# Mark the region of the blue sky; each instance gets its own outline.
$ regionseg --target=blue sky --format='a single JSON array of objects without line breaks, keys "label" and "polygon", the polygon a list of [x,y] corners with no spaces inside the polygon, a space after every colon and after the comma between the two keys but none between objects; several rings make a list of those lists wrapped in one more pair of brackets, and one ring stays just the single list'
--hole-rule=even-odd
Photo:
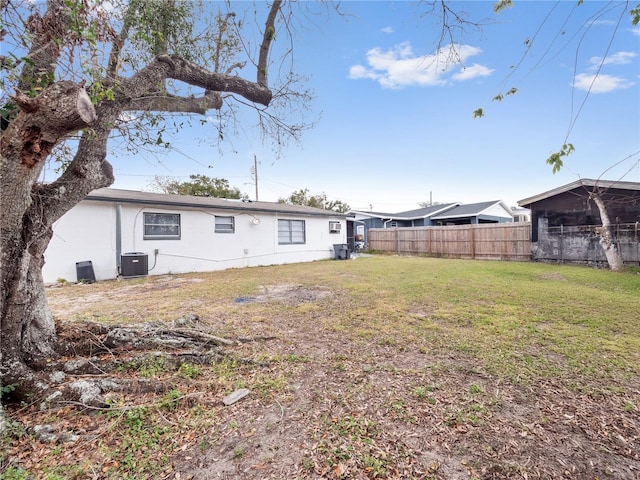
[{"label": "blue sky", "polygon": [[[141,155],[112,158],[116,175],[115,188],[147,189],[154,174],[182,178],[197,173],[224,178],[254,199],[255,191],[251,174],[254,153],[258,158],[259,200],[274,201],[302,188],[348,203],[352,208],[392,212],[414,209],[423,201],[472,203],[500,199],[513,206],[519,200],[581,178],[596,178],[615,163],[619,163],[602,178],[617,179],[630,170],[624,180],[640,182],[640,29],[633,29],[627,13],[618,24],[624,1],[602,11],[609,3],[590,1],[576,8],[576,2],[515,1],[513,6],[494,16],[492,1],[456,2],[452,7],[465,10],[471,19],[491,18],[481,31],[467,31],[456,47],[461,63],[444,63],[432,55],[439,33],[438,19],[419,16],[420,8],[411,2],[387,1],[342,2],[344,16],[330,15],[316,18],[313,25],[298,28],[294,52],[298,72],[310,77],[308,86],[316,92],[312,108],[319,117],[318,126],[304,134],[300,147],[292,143],[278,160],[250,129],[241,132],[223,154],[203,140],[216,133],[212,124],[183,130],[174,141],[175,150],[154,157]],[[576,148],[560,173],[553,175],[545,159],[568,139]],[[517,93],[497,102],[491,99],[506,92],[517,87]],[[484,109],[484,118],[471,118],[477,107]]]}]

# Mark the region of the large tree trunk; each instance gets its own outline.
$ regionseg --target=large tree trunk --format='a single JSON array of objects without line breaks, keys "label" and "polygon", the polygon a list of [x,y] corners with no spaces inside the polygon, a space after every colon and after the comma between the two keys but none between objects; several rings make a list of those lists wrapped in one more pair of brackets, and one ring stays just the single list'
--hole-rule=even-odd
[{"label": "large tree trunk", "polygon": [[[274,0],[266,23],[256,82],[250,82],[237,76],[212,72],[195,63],[177,56],[161,55],[130,77],[117,77],[118,56],[126,35],[115,40],[107,75],[100,84],[110,87],[109,94],[94,107],[82,84],[66,81],[51,83],[61,50],[57,36],[65,34],[71,17],[66,15],[68,4],[63,0],[48,0],[46,13],[42,18],[35,13],[28,25],[34,40],[18,88],[27,92],[41,92],[32,97],[17,90],[11,102],[17,115],[3,119],[9,123],[0,136],[0,202],[2,209],[0,221],[0,385],[15,384],[18,399],[28,393],[47,393],[47,378],[38,374],[39,367],[55,353],[56,339],[55,325],[47,304],[41,272],[45,251],[52,234],[52,224],[93,190],[113,184],[113,171],[107,160],[107,141],[122,112],[140,110],[193,112],[203,114],[209,109],[222,107],[221,92],[237,93],[249,101],[268,106],[273,97],[266,81],[268,50],[273,39],[275,19],[282,3]],[[57,180],[50,184],[37,183],[43,167],[53,148],[69,135],[88,126],[93,127],[83,133],[74,158]],[[161,95],[164,83],[169,78],[203,88],[208,93],[202,98]]]},{"label": "large tree trunk", "polygon": [[3,355],[8,354],[19,359],[21,351],[23,357],[29,364],[54,355],[55,329],[54,322],[47,303],[42,275],[43,258],[44,252],[51,237],[51,227],[36,238],[26,238],[17,245],[18,254],[13,258],[6,260],[15,265],[6,265],[16,273],[8,285],[8,291],[4,297],[6,305],[3,311],[3,320],[8,319],[3,330],[2,347]]},{"label": "large tree trunk", "polygon": [[78,201],[59,201],[65,190],[54,190],[36,183],[53,146],[62,141],[71,133],[96,121],[95,110],[83,87],[71,82],[60,82],[51,85],[35,98],[28,97],[18,92],[14,100],[20,111],[0,137],[0,199],[3,214],[0,218],[0,332],[0,377],[3,386],[14,385],[17,397],[36,390],[46,391],[46,386],[33,371],[35,367],[54,355],[56,338],[55,324],[47,304],[42,275],[45,251],[52,235],[52,224]]},{"label": "large tree trunk", "polygon": [[607,212],[605,203],[598,192],[593,192],[589,195],[594,201],[599,210],[602,223],[602,228],[600,232],[600,243],[604,250],[605,255],[610,268],[613,271],[619,272],[624,271],[624,264],[622,256],[616,242],[614,231],[614,226],[611,221]]},{"label": "large tree trunk", "polygon": [[55,355],[56,332],[54,321],[47,303],[42,276],[43,254],[50,239],[51,233],[30,242],[21,256],[9,262],[16,264],[6,266],[16,273],[9,285],[9,291],[2,297],[5,303],[2,314],[2,338],[0,342],[2,353],[2,384],[14,386],[13,396],[24,398],[27,394],[46,390],[47,385],[31,370]]}]

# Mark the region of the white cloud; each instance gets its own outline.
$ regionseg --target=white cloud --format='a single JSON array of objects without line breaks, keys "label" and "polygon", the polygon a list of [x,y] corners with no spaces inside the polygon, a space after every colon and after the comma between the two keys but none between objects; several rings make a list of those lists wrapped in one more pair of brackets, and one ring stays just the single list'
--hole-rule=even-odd
[{"label": "white cloud", "polygon": [[636,36],[640,36],[640,28],[637,27],[635,28],[630,29],[631,33]]},{"label": "white cloud", "polygon": [[461,81],[468,80],[479,77],[488,76],[495,71],[483,65],[474,64],[468,67],[463,67],[460,72],[453,75],[452,79]]},{"label": "white cloud", "polygon": [[584,74],[575,75],[574,84],[575,88],[593,93],[606,93],[616,90],[628,88],[635,85],[635,83],[626,80],[626,79],[609,75],[604,75]]},{"label": "white cloud", "polygon": [[381,31],[382,33],[386,33],[389,34],[394,33],[394,31],[393,27],[389,26],[382,28]]},{"label": "white cloud", "polygon": [[616,24],[617,23],[612,20],[596,20],[591,22],[587,22],[587,25],[600,26],[612,26]]},{"label": "white cloud", "polygon": [[[412,85],[425,86],[444,85],[448,80],[447,75],[456,67],[464,63],[469,58],[482,52],[479,48],[466,45],[449,45],[439,50],[436,54],[416,56],[409,42],[404,42],[387,51],[376,48],[369,50],[366,55],[367,59],[367,66],[357,65],[350,68],[349,79],[370,79],[376,81],[384,87],[397,89]],[[460,81],[490,74],[493,70],[478,64],[473,65],[451,76],[450,79]]]},{"label": "white cloud", "polygon": [[620,64],[627,64],[631,63],[633,58],[635,58],[638,54],[632,51],[622,51],[608,56],[603,59],[603,57],[592,57],[589,63],[595,67],[602,65],[613,64],[619,65]]}]

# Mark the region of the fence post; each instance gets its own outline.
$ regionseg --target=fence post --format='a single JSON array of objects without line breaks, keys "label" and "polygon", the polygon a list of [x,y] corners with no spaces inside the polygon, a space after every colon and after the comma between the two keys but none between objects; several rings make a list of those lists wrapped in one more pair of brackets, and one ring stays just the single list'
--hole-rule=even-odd
[{"label": "fence post", "polygon": [[475,253],[476,255],[475,248],[475,225],[470,225],[470,241],[471,259],[475,259]]},{"label": "fence post", "polygon": [[396,249],[396,254],[399,254],[399,244],[398,231],[396,227],[394,230],[395,240],[395,244],[396,246],[395,251]]},{"label": "fence post", "polygon": [[564,263],[563,249],[563,242],[564,226],[563,223],[560,227],[560,242],[559,246],[560,254],[560,262],[563,263]]}]

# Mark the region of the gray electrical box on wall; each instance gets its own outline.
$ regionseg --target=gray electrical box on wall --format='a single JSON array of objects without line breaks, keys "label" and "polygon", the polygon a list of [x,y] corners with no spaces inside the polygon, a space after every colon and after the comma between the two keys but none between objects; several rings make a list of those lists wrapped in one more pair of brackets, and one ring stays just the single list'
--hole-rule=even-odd
[{"label": "gray electrical box on wall", "polygon": [[129,252],[121,255],[121,277],[135,277],[148,275],[148,254],[141,252]]}]

